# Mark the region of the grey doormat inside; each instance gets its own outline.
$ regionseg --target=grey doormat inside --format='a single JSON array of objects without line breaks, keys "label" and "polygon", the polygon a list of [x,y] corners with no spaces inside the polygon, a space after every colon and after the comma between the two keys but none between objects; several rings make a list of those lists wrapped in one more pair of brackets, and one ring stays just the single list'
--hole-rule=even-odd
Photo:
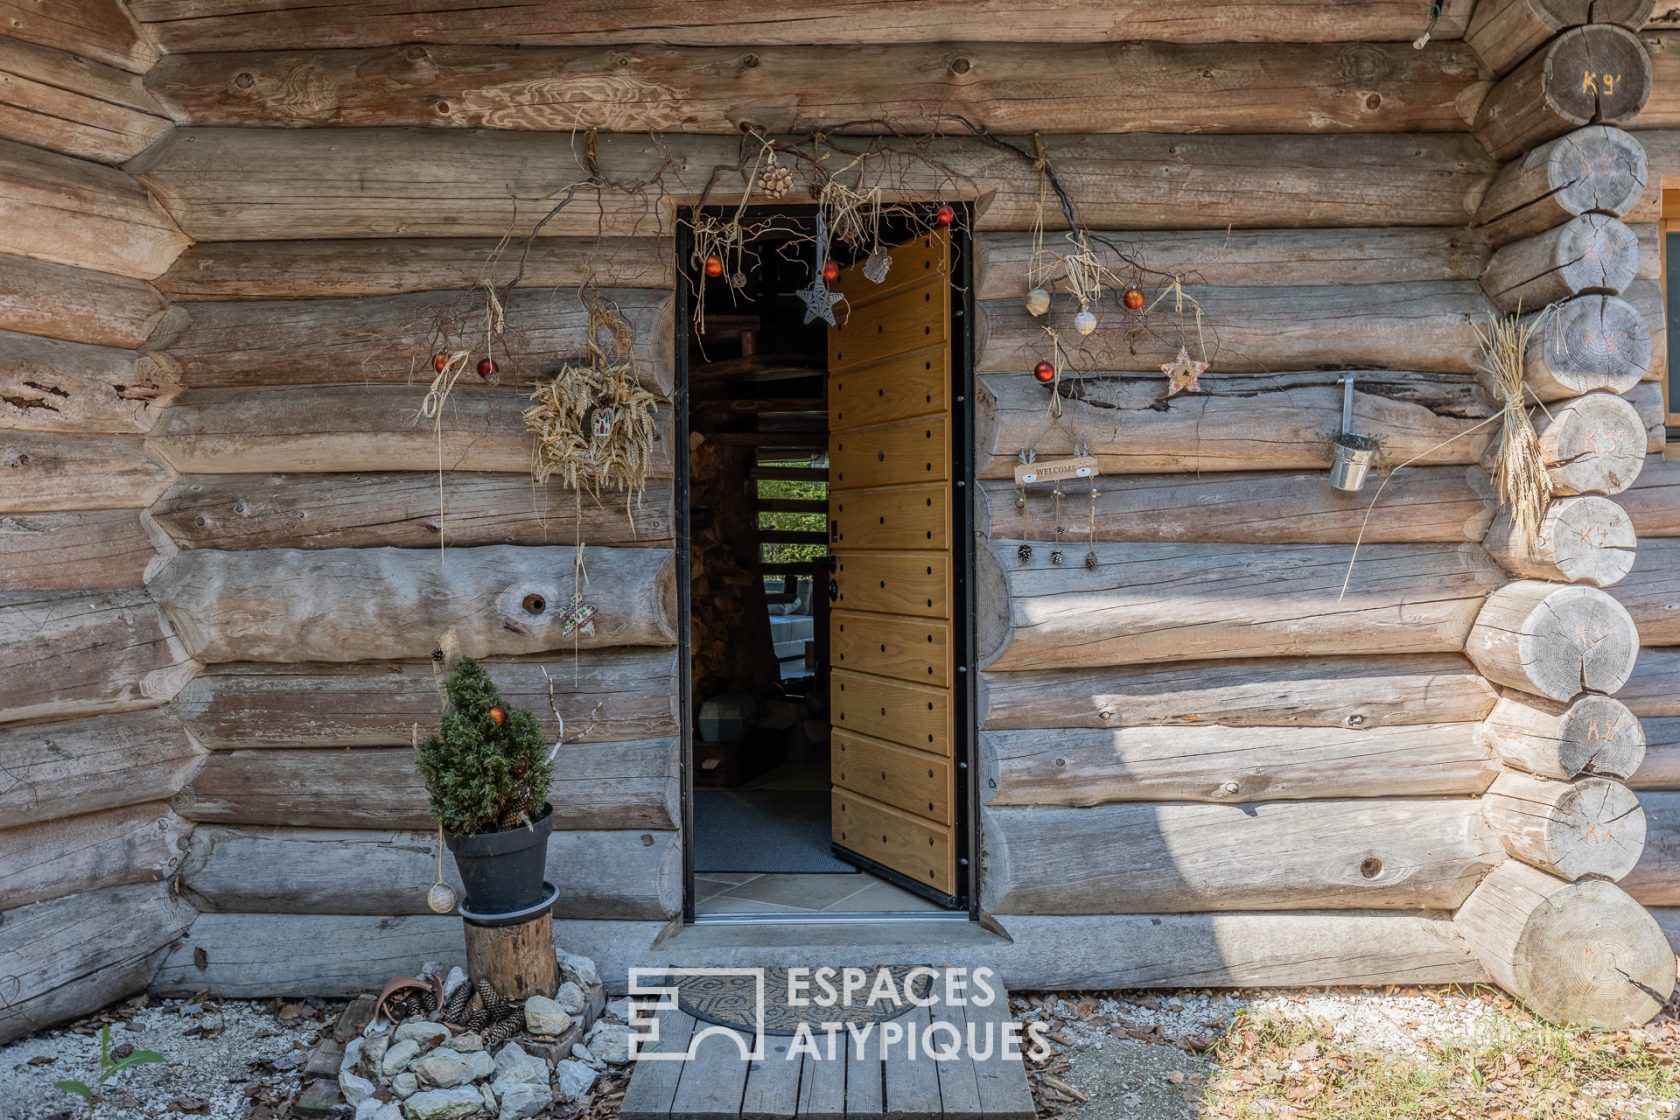
[{"label": "grey doormat inside", "polygon": [[695,872],[778,873],[852,873],[859,869],[834,857],[830,850],[830,794],[827,790],[806,792],[770,791],[696,790],[694,796],[694,826]]},{"label": "grey doormat inside", "polygon": [[[788,968],[776,966],[764,968],[764,1028],[767,1035],[795,1035],[799,1023],[806,1023],[819,1032],[826,1023],[880,1023],[910,1012],[911,1005],[885,998],[870,1004],[866,994],[876,987],[879,972],[886,971],[893,976],[892,986],[902,998],[907,977],[915,966],[864,966],[865,984],[850,1005],[821,1006],[817,1001],[824,995],[814,984],[803,993],[810,1002],[800,1007],[788,1006]],[[753,1032],[758,1004],[757,977],[737,975],[682,976],[677,980],[679,1008],[699,1020]],[[934,977],[925,971],[917,975],[911,988],[917,999],[926,999]],[[837,976],[831,982],[838,990],[842,980]]]}]

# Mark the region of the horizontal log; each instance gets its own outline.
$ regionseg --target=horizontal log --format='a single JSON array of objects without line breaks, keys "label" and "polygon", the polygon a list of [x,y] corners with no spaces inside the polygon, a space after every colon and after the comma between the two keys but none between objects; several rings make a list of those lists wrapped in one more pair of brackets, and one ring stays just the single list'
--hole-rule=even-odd
[{"label": "horizontal log", "polygon": [[103,163],[121,163],[151,144],[172,127],[162,106],[150,95],[139,77],[77,54],[9,38],[0,39],[0,81],[6,88],[6,101],[0,108],[0,137]]},{"label": "horizontal log", "polygon": [[7,483],[0,487],[0,514],[98,509],[130,509],[144,507],[164,492],[176,476],[174,471],[147,451],[143,438],[137,435],[97,435],[0,430],[0,476]]},{"label": "horizontal log", "polygon": [[1382,801],[1277,802],[1240,805],[1130,804],[1083,808],[982,809],[982,907],[993,914],[1123,913],[1332,908],[1452,909],[1503,854],[1483,823],[1473,801],[1405,798]]},{"label": "horizontal log", "polygon": [[[1020,449],[1033,448],[1041,460],[1071,455],[1075,441],[1088,443],[1103,475],[1152,473],[1329,469],[1331,439],[1340,426],[1342,390],[1335,371],[1205,377],[1200,392],[1165,399],[1166,381],[1161,374],[1089,376],[1064,386],[1063,422],[1049,424],[1049,391],[1024,374],[981,375],[977,417],[977,475],[989,479],[1012,479]],[[1378,464],[1388,468],[1415,459],[1422,465],[1462,465],[1479,461],[1491,440],[1487,406],[1471,376],[1394,373],[1355,374],[1354,428],[1383,441]]]},{"label": "horizontal log", "polygon": [[[359,129],[350,145],[339,130],[180,129],[130,165],[196,241],[382,237],[497,237],[529,230],[553,208],[558,187],[587,178],[577,151],[534,133]],[[1089,228],[1190,229],[1463,225],[1494,166],[1471,138],[1446,134],[1302,137],[1131,135],[1048,138],[1045,150]],[[544,236],[668,236],[676,218],[665,194],[706,190],[714,200],[734,202],[743,193],[738,144],[732,137],[601,135],[595,148],[597,166],[613,184],[649,183],[642,190],[584,188],[540,230]],[[882,154],[863,163],[859,190],[880,186],[892,197],[990,197],[977,225],[984,230],[1028,230],[1039,213],[1039,181],[1031,160],[974,138],[941,140],[929,156],[916,141],[879,141]],[[311,190],[301,198],[289,167],[310,166]],[[1267,169],[1266,190],[1254,189],[1259,169]],[[866,143],[835,141],[842,154]],[[1047,226],[1062,220],[1052,207]]]},{"label": "horizontal log", "polygon": [[7,760],[0,774],[0,828],[10,828],[172,797],[197,769],[205,753],[173,718],[156,709],[134,713],[0,727],[0,758]]},{"label": "horizontal log", "polygon": [[1645,462],[1648,443],[1646,424],[1635,405],[1626,398],[1607,393],[1598,392],[1530,410],[1542,460],[1546,465],[1554,494],[1561,496],[1586,493],[1618,494],[1632,484]]},{"label": "horizontal log", "polygon": [[170,363],[131,351],[0,331],[0,426],[13,429],[68,432],[145,433],[178,390]]},{"label": "horizontal log", "polygon": [[[493,343],[486,340],[487,296],[482,288],[473,292],[437,292],[348,300],[237,301],[196,303],[183,310],[178,328],[160,345],[179,368],[184,386],[205,387],[351,383],[429,383],[434,353],[467,350],[479,357],[489,352],[501,367],[500,381],[522,387],[551,377],[565,364],[587,363],[589,310],[574,291],[516,292],[501,299],[507,331]],[[631,326],[633,343],[627,358],[641,383],[662,397],[668,395],[673,381],[672,349],[675,337],[671,296],[665,291],[619,288],[598,293]]]},{"label": "horizontal log", "polygon": [[1639,36],[1652,62],[1652,90],[1646,105],[1632,124],[1641,129],[1670,129],[1680,126],[1680,97],[1673,84],[1680,79],[1680,33],[1673,29],[1672,20],[1665,31],[1652,26],[1644,29]]},{"label": "horizontal log", "polygon": [[1504,578],[1479,547],[1464,545],[1367,545],[1355,556],[1338,546],[1254,547],[1235,545],[1096,545],[1097,566],[1087,569],[1078,543],[1066,544],[1064,565],[1054,564],[1051,544],[1036,544],[1028,561],[1018,559],[1019,541],[992,542],[1009,594],[996,608],[1008,611],[1008,636],[987,667],[993,670],[1075,668],[1217,658],[1338,654],[1455,652],[1461,649],[1485,597]]},{"label": "horizontal log", "polygon": [[[1326,287],[1350,284],[1404,284],[1417,282],[1476,280],[1489,252],[1469,231],[1447,228],[1367,228],[1357,229],[1102,231],[1090,245],[1102,265],[1120,276],[1141,265],[1144,283],[1159,283],[1170,277],[1181,277],[1185,283],[1221,287]],[[975,298],[982,301],[1023,298],[1028,288],[1035,241],[1030,233],[993,232],[976,235],[973,246]],[[1048,270],[1043,282],[1059,291],[1065,274],[1060,257],[1038,262]],[[1058,238],[1049,247],[1061,251],[1065,244]]]},{"label": "horizontal log", "polygon": [[164,802],[152,802],[0,830],[0,895],[13,907],[95,889],[166,880],[176,871],[185,856],[191,826],[175,815]]},{"label": "horizontal log", "polygon": [[[1599,390],[1626,394],[1648,375],[1653,359],[1651,328],[1645,314],[1628,301],[1614,296],[1590,295],[1564,301],[1525,319],[1532,333],[1524,355],[1524,382],[1533,398],[1543,402],[1561,400]],[[1489,375],[1484,381],[1496,398],[1501,391]]]},{"label": "horizontal log", "polygon": [[1468,638],[1466,652],[1488,679],[1520,691],[1565,702],[1584,690],[1613,694],[1630,678],[1640,646],[1640,636],[1627,610],[1607,592],[1591,587],[1524,580],[1505,585],[1488,598]]},{"label": "horizontal log", "polygon": [[[437,832],[394,832],[210,826],[196,830],[180,879],[184,892],[206,912],[402,915],[430,913],[426,895],[437,871]],[[676,832],[556,831],[548,839],[548,879],[559,889],[553,912],[560,918],[668,919],[682,912],[682,849]],[[452,858],[444,858],[443,879],[460,892],[462,886]]]},{"label": "horizontal log", "polygon": [[1637,716],[1680,716],[1680,689],[1675,686],[1680,680],[1680,649],[1655,647],[1648,645],[1641,649],[1634,671],[1617,695]]},{"label": "horizontal log", "polygon": [[1488,0],[1477,5],[1463,38],[1488,68],[1498,74],[1510,69],[1562,30],[1590,23],[1611,23],[1636,32],[1642,27],[1655,6],[1652,0],[1543,0]]},{"label": "horizontal log", "polygon": [[190,475],[181,479],[149,511],[158,524],[182,547],[235,549],[277,547],[313,548],[511,544],[532,545],[581,540],[592,546],[669,547],[673,538],[672,483],[651,481],[639,503],[616,494],[587,495],[563,488],[556,480],[537,487],[529,475],[447,472],[440,478],[416,471],[362,474]]},{"label": "horizontal log", "polygon": [[127,172],[0,139],[0,252],[149,280],[163,273],[189,242],[163,207]]},{"label": "horizontal log", "polygon": [[1680,645],[1680,539],[1660,539],[1644,542],[1637,553],[1632,571],[1613,593],[1637,625],[1641,642],[1652,646]]},{"label": "horizontal log", "polygon": [[22,257],[0,258],[8,283],[0,292],[0,329],[103,346],[134,348],[142,344],[164,316],[167,302],[152,283],[127,277]]},{"label": "horizontal log", "polygon": [[[1204,325],[1190,337],[1198,339],[1200,354],[1218,372],[1306,369],[1331,361],[1351,367],[1473,373],[1478,352],[1476,326],[1486,315],[1486,301],[1473,282],[1350,285],[1331,287],[1214,288],[1189,285],[1183,293],[1200,307]],[[1173,359],[1183,345],[1171,295],[1138,318],[1106,303],[1097,310],[1097,331],[1081,339],[1072,323],[1079,305],[1067,296],[1054,302],[1047,319],[1031,317],[1019,299],[982,302],[976,370],[1025,374],[1050,353],[1045,324],[1058,329],[1064,364],[1078,370],[1152,370]]]},{"label": "horizontal log", "polygon": [[1509,572],[1522,578],[1582,583],[1603,588],[1620,582],[1634,566],[1637,540],[1630,518],[1614,500],[1591,495],[1560,498],[1548,504],[1533,535],[1518,532],[1508,509],[1501,510],[1485,541],[1491,555]]},{"label": "horizontal log", "polygon": [[[423,784],[415,768],[414,751],[406,747],[323,751],[271,749],[216,751],[176,799],[176,810],[189,820],[220,824],[337,828],[436,829]],[[550,792],[556,827],[564,830],[671,829],[678,815],[675,741],[665,738],[635,742],[566,744],[560,751]]]},{"label": "horizontal log", "polygon": [[1568,883],[1511,859],[1489,874],[1454,917],[1456,928],[1496,981],[1536,1014],[1556,1022],[1596,1028],[1620,1028],[1645,1023],[1661,1009],[1675,986],[1675,956],[1657,922],[1618,886],[1597,879]]},{"label": "horizontal log", "polygon": [[744,55],[736,43],[708,48],[639,45],[622,49],[448,46],[170,55],[148,75],[148,84],[182,123],[266,127],[369,126],[736,133],[748,122],[767,131],[925,132],[953,113],[991,132],[1452,132],[1469,125],[1461,104],[1482,75],[1471,50],[1455,42],[1421,54],[1403,44],[1279,44],[1260,51],[1226,44],[1104,43],[1088,38],[1002,45],[971,41],[953,49],[944,35],[930,44],[907,37],[864,49],[774,44]]},{"label": "horizontal log", "polygon": [[1649,455],[1638,477],[1617,499],[1629,515],[1639,536],[1645,538],[1680,537],[1680,461],[1666,459],[1661,455]]},{"label": "horizontal log", "polygon": [[7,978],[7,998],[0,1006],[0,1041],[7,1041],[59,1022],[93,1012],[144,989],[170,947],[190,926],[197,913],[188,903],[175,899],[168,884],[137,884],[83,892],[5,911],[0,926],[0,975]]},{"label": "horizontal log", "polygon": [[1621,888],[1646,907],[1680,905],[1680,791],[1644,791],[1639,798],[1646,825],[1645,844],[1639,862],[1620,882]]},{"label": "horizontal log", "polygon": [[85,0],[47,5],[21,0],[0,0],[0,19],[9,37],[70,52],[139,74],[144,74],[159,56],[151,34],[142,30],[121,0]]},{"label": "horizontal log", "polygon": [[1637,239],[1630,228],[1614,218],[1600,214],[1584,214],[1548,231],[1506,245],[1493,253],[1482,277],[1482,288],[1497,307],[1508,313],[1533,310],[1558,301],[1585,294],[1617,294],[1627,289],[1635,277],[1639,253]]},{"label": "horizontal log", "polygon": [[1638,139],[1618,128],[1591,124],[1525,153],[1502,168],[1484,195],[1475,216],[1476,233],[1491,245],[1502,245],[1542,233],[1585,213],[1601,213],[1619,217],[1631,211],[1644,193],[1649,172],[1646,154]]},{"label": "horizontal log", "polygon": [[1645,844],[1646,822],[1637,797],[1623,783],[1599,777],[1585,777],[1570,781],[1548,780],[1515,770],[1502,772],[1482,799],[1483,815],[1509,855],[1569,882],[1588,876],[1615,881],[1626,875],[1638,861]]},{"label": "horizontal log", "polygon": [[[182,472],[218,473],[424,471],[468,471],[512,473],[530,471],[534,445],[524,426],[523,412],[531,404],[522,386],[456,386],[441,414],[441,432],[419,414],[426,390],[420,385],[341,385],[271,387],[260,391],[233,388],[188,390],[176,399],[153,430],[147,445]],[[650,477],[669,478],[673,470],[669,457],[669,409],[656,415],[656,439],[650,462]]]},{"label": "horizontal log", "polygon": [[92,713],[110,713],[154,706],[170,698],[195,668],[173,636],[158,607],[144,591],[17,593],[0,594],[0,721],[65,718]]},{"label": "horizontal log", "polygon": [[1169,726],[1201,723],[1240,727],[1292,726],[1361,729],[1397,727],[1414,722],[1421,711],[1437,722],[1464,722],[1482,719],[1495,706],[1496,693],[1465,659],[1455,654],[1197,662],[1189,665],[982,673],[978,718],[983,727],[995,730]]},{"label": "horizontal log", "polygon": [[[407,746],[415,723],[425,728],[437,721],[438,701],[430,660],[369,665],[282,665],[238,664],[208,667],[181,690],[169,708],[211,750],[245,750],[270,747],[336,747]],[[595,742],[646,739],[675,734],[675,653],[668,649],[568,651],[539,660],[490,659],[483,663],[506,701],[536,713],[546,735],[555,735],[549,702],[550,681],[569,741]]]},{"label": "horizontal log", "polygon": [[1491,154],[1502,161],[1586,124],[1623,124],[1641,112],[1653,85],[1651,61],[1637,36],[1625,28],[1606,23],[1594,23],[1569,29],[1551,40],[1497,83],[1481,104],[1474,125],[1476,135]]},{"label": "horizontal log", "polygon": [[0,515],[0,592],[133,588],[143,586],[145,571],[156,555],[139,510],[113,510],[64,513]]},{"label": "horizontal log", "polygon": [[1513,691],[1503,695],[1484,725],[1485,740],[1505,763],[1531,774],[1564,782],[1581,775],[1626,779],[1638,770],[1645,756],[1646,742],[1640,720],[1619,700],[1599,694],[1584,694],[1565,704]]},{"label": "horizontal log", "polygon": [[1202,726],[1132,727],[1114,729],[987,731],[981,737],[979,774],[984,802],[997,807],[1029,805],[1081,807],[1123,802],[1203,801],[1229,803],[1288,799],[1466,795],[1481,794],[1500,772],[1500,763],[1481,741],[1478,723],[1433,723],[1373,729]]},{"label": "horizontal log", "polygon": [[[700,45],[879,44],[948,39],[954,27],[972,40],[1001,42],[1162,40],[1176,42],[1411,41],[1420,29],[1415,7],[1397,0],[1305,6],[1283,0],[1254,0],[1180,12],[1135,0],[1094,9],[1076,0],[1056,0],[1037,9],[1031,26],[1021,24],[1019,9],[996,0],[977,3],[943,0],[904,11],[892,5],[757,3],[697,12],[667,2],[644,2],[635,7],[582,5],[571,0],[518,3],[502,0],[469,11],[445,9],[408,10],[356,0],[326,8],[292,5],[258,13],[229,0],[139,0],[132,9],[161,47],[172,53],[252,49],[280,41],[308,48],[368,47],[408,43],[504,43],[511,25],[519,28],[518,42],[529,46],[667,43]],[[1435,34],[1442,39],[1458,39],[1469,21],[1471,2],[1448,0]]]},{"label": "horizontal log", "polygon": [[1680,788],[1680,717],[1670,716],[1657,717],[1645,716],[1641,721],[1647,744],[1646,754],[1640,768],[1629,780],[1630,787],[1639,790],[1670,790]]},{"label": "horizontal log", "polygon": [[464,652],[475,657],[674,643],[675,591],[671,554],[653,549],[596,549],[587,551],[588,580],[580,588],[587,602],[599,605],[592,635],[564,633],[567,606],[576,582],[573,546],[489,546],[440,554],[427,550],[381,549],[182,551],[156,574],[150,588],[188,649],[202,661],[348,661],[427,657],[445,629],[456,629]]},{"label": "horizontal log", "polygon": [[383,238],[376,241],[361,239],[198,244],[187,250],[156,284],[173,301],[226,300],[289,300],[395,295],[409,292],[475,289],[487,281],[499,287],[576,289],[590,283],[603,288],[670,288],[675,283],[672,244],[655,238],[585,239],[545,238],[506,246],[500,239],[480,238],[411,239]]},{"label": "horizontal log", "polygon": [[[1644,381],[1660,381],[1667,373],[1667,331],[1662,289],[1660,283],[1641,277],[1632,284],[1622,298],[1638,310],[1643,317],[1652,337],[1651,359],[1644,373]],[[1660,265],[1660,255],[1652,254],[1656,261]]]},{"label": "horizontal log", "polygon": [[[1485,472],[1478,467],[1424,467],[1389,473],[1381,497],[1341,492],[1327,485],[1324,472],[1103,476],[1096,484],[1094,539],[1105,541],[1211,541],[1288,544],[1481,541],[1493,519],[1495,503]],[[1055,497],[1041,486],[1021,490],[1001,479],[982,483],[987,535],[1030,540],[1055,540],[1058,522],[1072,539],[1083,539],[1091,526],[1091,500],[1075,491],[1063,498],[1059,517]]]}]

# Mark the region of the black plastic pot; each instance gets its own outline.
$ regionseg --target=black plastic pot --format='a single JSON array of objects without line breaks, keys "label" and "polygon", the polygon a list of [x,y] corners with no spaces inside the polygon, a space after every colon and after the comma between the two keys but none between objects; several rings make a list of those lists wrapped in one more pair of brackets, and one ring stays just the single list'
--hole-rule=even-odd
[{"label": "black plastic pot", "polygon": [[543,901],[547,842],[552,828],[552,807],[545,803],[539,817],[530,825],[496,832],[468,835],[445,832],[446,842],[455,860],[464,890],[463,908],[478,914],[495,915],[528,909]]}]

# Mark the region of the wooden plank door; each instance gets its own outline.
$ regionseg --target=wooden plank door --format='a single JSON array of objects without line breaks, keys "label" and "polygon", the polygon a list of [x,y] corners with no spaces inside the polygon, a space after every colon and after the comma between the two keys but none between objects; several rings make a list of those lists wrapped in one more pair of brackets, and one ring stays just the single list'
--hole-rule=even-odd
[{"label": "wooden plank door", "polygon": [[847,298],[829,335],[829,518],[834,587],[830,619],[832,839],[840,856],[888,870],[949,904],[958,895],[953,730],[951,319],[951,249],[947,230],[898,245],[885,282],[873,284],[856,265],[843,271],[837,286]]}]

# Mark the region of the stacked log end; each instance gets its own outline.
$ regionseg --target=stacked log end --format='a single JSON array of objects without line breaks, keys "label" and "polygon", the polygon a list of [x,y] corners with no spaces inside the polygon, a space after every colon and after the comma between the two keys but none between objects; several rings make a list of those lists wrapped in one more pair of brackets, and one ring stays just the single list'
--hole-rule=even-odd
[{"label": "stacked log end", "polygon": [[1482,797],[1482,816],[1508,858],[1483,878],[1455,914],[1455,926],[1495,980],[1546,1018],[1602,1028],[1640,1023],[1655,1015],[1675,986],[1674,955],[1657,921],[1618,883],[1639,865],[1646,846],[1647,817],[1628,782],[1644,761],[1647,740],[1637,716],[1613,697],[1634,675],[1641,635],[1630,612],[1607,591],[1633,571],[1638,541],[1633,518],[1614,498],[1635,484],[1646,453],[1645,423],[1623,395],[1639,387],[1652,360],[1651,326],[1624,296],[1638,272],[1638,239],[1621,220],[1641,199],[1649,174],[1639,140],[1613,126],[1639,111],[1649,91],[1650,62],[1637,37],[1614,23],[1584,23],[1536,42],[1537,29],[1570,6],[1531,1],[1481,5],[1469,39],[1489,65],[1504,73],[1477,117],[1477,135],[1495,156],[1511,160],[1495,178],[1477,214],[1478,230],[1492,251],[1481,280],[1489,298],[1503,313],[1527,312],[1535,332],[1524,356],[1524,384],[1554,494],[1535,531],[1520,533],[1506,510],[1491,524],[1484,544],[1514,580],[1493,592],[1480,610],[1465,647],[1473,663],[1502,692],[1482,731],[1504,767]]},{"label": "stacked log end", "polygon": [[155,56],[119,5],[59,4],[50,16],[10,19],[0,40],[0,82],[9,92],[0,123],[0,522],[0,978],[0,1043],[144,989],[163,957],[196,915],[169,882],[185,857],[194,826],[173,811],[170,800],[199,767],[206,752],[163,707],[197,669],[144,584],[169,550],[145,510],[174,480],[174,472],[146,448],[146,436],[178,389],[174,366],[142,349],[168,322],[167,302],[154,284],[189,241],[135,179],[115,166],[167,132],[168,117],[144,89],[140,74]]}]

